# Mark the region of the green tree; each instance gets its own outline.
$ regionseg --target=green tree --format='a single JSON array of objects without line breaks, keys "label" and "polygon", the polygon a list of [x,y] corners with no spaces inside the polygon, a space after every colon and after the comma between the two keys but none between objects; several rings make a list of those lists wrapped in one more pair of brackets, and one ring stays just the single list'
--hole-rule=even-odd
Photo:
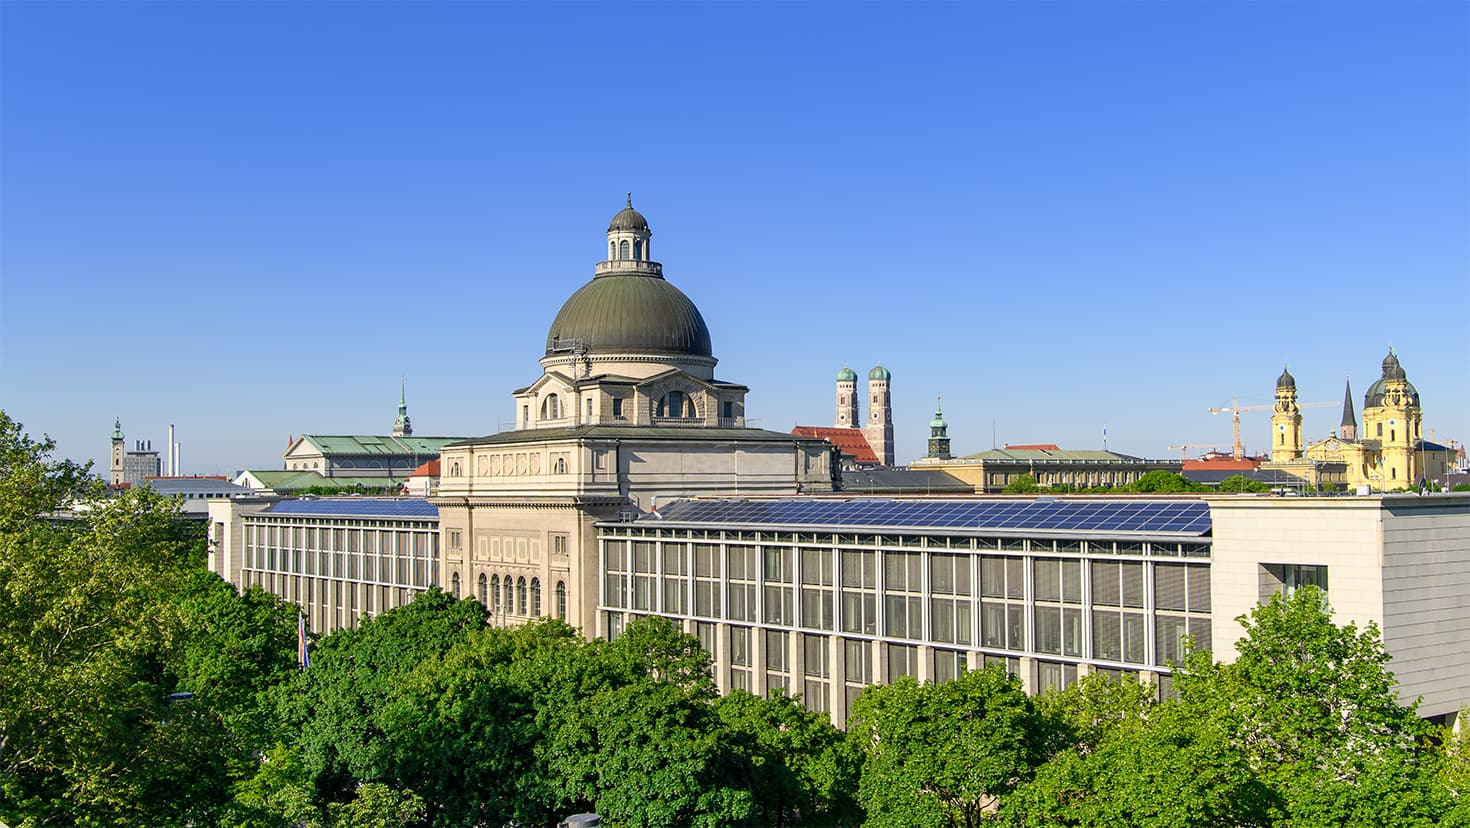
[{"label": "green tree", "polygon": [[1030,474],[1021,474],[1012,479],[1003,490],[1004,494],[1030,494],[1038,492],[1041,488],[1038,483],[1036,478]]},{"label": "green tree", "polygon": [[864,755],[858,799],[866,811],[869,826],[973,826],[993,817],[997,806],[1033,773],[1048,735],[1045,724],[1017,679],[994,667],[968,673],[943,684],[921,685],[908,676],[892,685],[869,687],[854,704],[847,731]]},{"label": "green tree", "polygon": [[1143,717],[1130,716],[1113,721],[1096,743],[1067,748],[1040,767],[1034,779],[1004,803],[1001,814],[1009,825],[1020,826],[1144,826],[1152,828],[1204,828],[1208,826],[1269,824],[1273,814],[1271,793],[1256,776],[1228,736],[1210,721],[1196,718],[1176,704],[1164,704]]},{"label": "green tree", "polygon": [[101,482],[90,477],[90,464],[79,465],[67,460],[57,461],[49,460],[56,443],[48,437],[36,442],[24,433],[21,424],[12,420],[5,411],[0,410],[0,533],[12,533],[34,524],[47,514],[57,512],[69,504],[94,499],[101,494]]},{"label": "green tree", "polygon": [[[142,824],[208,822],[227,798],[232,778],[253,771],[247,737],[231,729],[251,715],[248,702],[199,691],[192,700],[170,699],[177,691],[194,691],[195,665],[207,663],[212,639],[199,626],[211,615],[193,602],[204,560],[203,526],[179,519],[177,504],[143,488],[106,501],[80,465],[49,460],[50,441],[33,442],[0,413],[0,457],[5,458],[3,518],[0,522],[0,705],[0,820],[20,824],[64,822]],[[230,627],[233,616],[225,612],[212,627],[220,636],[251,640],[256,633]],[[227,606],[227,585],[209,604]],[[60,521],[52,514],[66,506],[70,518]],[[211,692],[222,686],[202,682]]]},{"label": "green tree", "polygon": [[1220,483],[1218,488],[1219,492],[1238,493],[1262,493],[1270,491],[1270,486],[1263,482],[1251,479],[1238,474],[1225,479]]},{"label": "green tree", "polygon": [[716,715],[739,749],[751,776],[746,784],[753,796],[755,823],[776,828],[788,826],[826,826],[856,824],[861,821],[855,798],[858,760],[851,743],[830,722],[828,715],[806,711],[800,700],[780,692],[764,700],[741,690],[714,701]]},{"label": "green tree", "polygon": [[720,826],[743,824],[753,808],[750,790],[739,783],[749,775],[739,750],[714,714],[711,677],[697,673],[698,664],[707,666],[709,657],[695,638],[679,632],[664,618],[650,617],[635,620],[615,643],[590,642],[578,688],[559,703],[543,707],[549,737],[539,751],[546,773],[567,810],[593,809],[613,824],[636,826]]},{"label": "green tree", "polygon": [[348,801],[361,783],[392,780],[395,760],[393,740],[386,738],[382,716],[404,680],[418,665],[441,657],[472,632],[485,627],[486,610],[474,600],[457,600],[433,587],[406,606],[395,608],[352,629],[340,630],[322,639],[312,653],[312,666],[274,689],[282,724],[292,733],[292,744],[301,751],[303,765],[316,786],[323,803]]},{"label": "green tree", "polygon": [[1200,491],[1204,488],[1188,480],[1178,473],[1162,470],[1156,470],[1145,474],[1127,488],[1129,491],[1143,493],[1174,493]]}]

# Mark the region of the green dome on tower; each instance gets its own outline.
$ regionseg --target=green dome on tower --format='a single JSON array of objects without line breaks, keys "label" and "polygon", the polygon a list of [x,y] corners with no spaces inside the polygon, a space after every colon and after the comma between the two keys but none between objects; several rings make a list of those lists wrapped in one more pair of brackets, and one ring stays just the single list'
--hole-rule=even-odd
[{"label": "green dome on tower", "polygon": [[891,378],[891,373],[879,363],[870,371],[868,377],[870,381],[881,381],[888,382]]},{"label": "green dome on tower", "polygon": [[849,367],[845,367],[836,374],[836,381],[841,382],[856,382],[857,376],[855,372]]}]

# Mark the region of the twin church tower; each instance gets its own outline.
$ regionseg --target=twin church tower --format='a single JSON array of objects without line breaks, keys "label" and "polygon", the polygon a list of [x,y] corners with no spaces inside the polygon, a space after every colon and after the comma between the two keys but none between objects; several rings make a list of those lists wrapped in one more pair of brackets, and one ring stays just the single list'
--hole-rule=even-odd
[{"label": "twin church tower", "polygon": [[890,384],[891,372],[879,363],[868,373],[868,389],[870,414],[865,422],[861,415],[859,398],[856,387],[857,373],[845,366],[836,376],[836,414],[834,423],[836,428],[859,428],[881,466],[888,467],[894,465],[894,429],[892,417]]}]

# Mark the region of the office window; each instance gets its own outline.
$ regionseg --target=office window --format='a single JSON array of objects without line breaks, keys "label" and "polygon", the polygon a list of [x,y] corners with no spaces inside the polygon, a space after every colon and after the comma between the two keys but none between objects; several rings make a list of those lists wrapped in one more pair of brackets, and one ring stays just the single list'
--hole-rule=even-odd
[{"label": "office window", "polygon": [[662,613],[681,615],[686,613],[686,598],[688,581],[686,567],[686,555],[687,545],[682,543],[665,543],[661,548],[662,568]]},{"label": "office window", "polygon": [[808,628],[830,631],[833,627],[833,575],[832,554],[830,550],[817,548],[801,548],[798,552],[800,559],[801,583],[801,625]]},{"label": "office window", "polygon": [[627,606],[626,557],[627,541],[605,541],[603,568],[604,572],[604,604],[609,607],[622,608]]},{"label": "office window", "polygon": [[655,570],[654,544],[649,541],[636,541],[632,543],[633,549],[632,559],[633,573],[632,609],[649,611],[654,609]]},{"label": "office window", "polygon": [[931,636],[933,640],[947,643],[970,644],[972,640],[972,601],[970,557],[966,555],[932,553],[930,557],[931,623]]},{"label": "office window", "polygon": [[841,576],[842,628],[844,632],[872,634],[877,633],[876,604],[876,554],[871,551],[843,550],[841,554]]},{"label": "office window", "polygon": [[754,549],[741,546],[729,546],[726,552],[727,574],[727,616],[730,620],[741,621],[755,621],[756,577],[756,554]]},{"label": "office window", "polygon": [[901,638],[918,639],[923,637],[922,598],[922,555],[917,552],[883,552],[885,581],[884,586],[885,635]]},{"label": "office window", "polygon": [[790,625],[795,623],[793,612],[793,594],[792,551],[786,547],[765,546],[762,551],[763,622],[770,624]]},{"label": "office window", "polygon": [[718,553],[718,547],[712,544],[694,544],[695,615],[706,618],[721,618],[721,606],[720,561]]}]

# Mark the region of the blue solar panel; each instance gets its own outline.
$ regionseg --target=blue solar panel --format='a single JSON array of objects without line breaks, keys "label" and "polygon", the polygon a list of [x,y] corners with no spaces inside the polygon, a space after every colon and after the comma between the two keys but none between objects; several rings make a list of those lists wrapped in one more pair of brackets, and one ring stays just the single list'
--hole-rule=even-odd
[{"label": "blue solar panel", "polygon": [[859,526],[877,529],[906,527],[1097,532],[1163,532],[1199,535],[1211,531],[1208,504],[1198,500],[1085,502],[1079,501],[911,501],[879,499],[836,500],[796,499],[792,500],[684,500],[666,504],[654,520],[701,523],[797,526]]},{"label": "blue solar panel", "polygon": [[438,518],[437,507],[423,499],[397,498],[334,498],[332,499],[282,500],[263,510],[262,514],[273,515],[340,516],[402,518]]}]

